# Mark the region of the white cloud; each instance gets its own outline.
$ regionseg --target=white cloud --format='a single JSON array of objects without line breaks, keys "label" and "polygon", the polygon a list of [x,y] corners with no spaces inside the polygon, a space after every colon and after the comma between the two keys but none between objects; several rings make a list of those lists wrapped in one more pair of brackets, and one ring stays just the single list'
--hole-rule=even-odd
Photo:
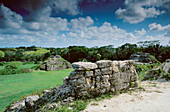
[{"label": "white cloud", "polygon": [[73,30],[81,30],[86,28],[90,26],[91,24],[92,26],[94,22],[91,17],[87,16],[88,17],[84,18],[81,17],[77,19],[73,19],[70,21],[71,29],[71,30],[75,31]]},{"label": "white cloud", "polygon": [[164,45],[168,45],[168,43],[170,40],[170,36],[168,37],[167,38],[166,34],[160,34],[155,36],[147,35],[146,35],[145,39],[144,39],[141,41],[146,40],[160,40],[161,44]]},{"label": "white cloud", "polygon": [[69,42],[79,44],[91,46],[99,46],[111,44],[117,46],[118,46],[122,43],[128,42],[131,41],[131,42],[137,39],[137,37],[131,33],[128,33],[127,31],[117,27],[118,26],[112,26],[111,23],[105,22],[104,24],[99,27],[93,25],[84,27],[83,29],[72,30],[65,35],[71,38],[68,39]]},{"label": "white cloud", "polygon": [[8,8],[6,7],[2,4],[0,6],[0,28],[10,28],[19,29],[20,28],[23,21],[21,20],[23,20],[22,16],[21,16],[18,14],[12,11]]},{"label": "white cloud", "polygon": [[125,7],[124,9],[120,8],[115,12],[115,13],[119,19],[123,19],[123,21],[128,22],[132,24],[135,24],[143,21],[144,19],[149,18],[157,17],[158,16],[165,13],[165,11],[163,10],[157,9],[160,7],[165,7],[165,3],[169,2],[167,1],[169,0],[125,0]]},{"label": "white cloud", "polygon": [[135,32],[138,34],[136,35],[142,36],[146,34],[146,30],[144,28],[140,31],[135,30]]},{"label": "white cloud", "polygon": [[56,11],[56,12],[63,11],[61,12],[66,12],[71,15],[77,15],[79,13],[78,4],[78,2],[81,0],[57,0],[53,2],[52,5],[52,9]]},{"label": "white cloud", "polygon": [[149,25],[150,30],[161,31],[170,30],[170,24],[169,24],[165,26],[160,25],[162,24],[153,23]]},{"label": "white cloud", "polygon": [[0,36],[0,40],[3,40],[2,36],[1,38]]}]

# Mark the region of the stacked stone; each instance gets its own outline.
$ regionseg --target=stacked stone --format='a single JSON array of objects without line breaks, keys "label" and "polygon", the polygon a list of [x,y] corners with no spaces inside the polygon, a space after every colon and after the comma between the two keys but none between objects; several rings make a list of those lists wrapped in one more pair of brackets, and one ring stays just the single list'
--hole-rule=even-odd
[{"label": "stacked stone", "polygon": [[137,74],[135,69],[133,65],[133,61],[114,61],[106,60],[103,60],[99,61],[95,62],[97,63],[85,62],[77,62],[72,64],[72,65],[75,70],[76,71],[71,72],[68,78],[66,79],[68,80],[63,82],[66,84],[71,85],[74,89],[75,93],[75,97],[80,97],[89,95],[96,96],[100,94],[104,94],[105,93],[119,91],[123,89],[125,89],[129,87],[131,82],[133,82],[137,81]]},{"label": "stacked stone", "polygon": [[96,85],[97,89],[96,87],[96,92],[97,94],[101,94],[106,93],[110,91],[111,84],[110,81],[110,77],[113,72],[113,62],[109,60],[100,60],[102,61],[98,61],[95,63],[99,66],[98,67],[95,71],[96,81]]},{"label": "stacked stone", "polygon": [[76,71],[71,72],[69,76],[68,83],[69,85],[73,86],[73,87],[75,91],[75,97],[80,97],[89,95],[89,91],[94,89],[94,86],[95,80],[93,76],[94,76],[94,71],[97,67],[98,66],[94,63],[88,62],[75,62],[77,63],[73,63],[72,65],[75,70]]}]

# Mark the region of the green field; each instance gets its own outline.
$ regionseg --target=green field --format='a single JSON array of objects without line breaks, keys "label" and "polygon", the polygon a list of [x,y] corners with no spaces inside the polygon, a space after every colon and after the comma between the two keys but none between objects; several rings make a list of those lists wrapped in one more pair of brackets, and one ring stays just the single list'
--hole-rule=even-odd
[{"label": "green field", "polygon": [[63,78],[69,75],[70,72],[74,70],[72,69],[66,69],[68,70],[50,71],[46,72],[46,71],[35,72],[22,74],[8,75],[0,75],[0,111],[4,111],[5,107],[9,105],[12,101],[18,100],[24,95],[28,95],[33,93],[37,91],[40,91],[44,89],[48,89],[53,87],[61,85],[63,82]]}]

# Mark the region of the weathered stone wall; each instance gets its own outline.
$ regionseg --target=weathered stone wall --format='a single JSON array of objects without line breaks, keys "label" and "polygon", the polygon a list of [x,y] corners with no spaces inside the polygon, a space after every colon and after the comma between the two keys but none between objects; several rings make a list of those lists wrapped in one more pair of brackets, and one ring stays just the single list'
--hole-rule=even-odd
[{"label": "weathered stone wall", "polygon": [[136,82],[138,78],[136,71],[133,65],[133,61],[114,61],[106,60],[102,60],[100,61],[95,62],[97,63],[85,62],[77,62],[72,64],[72,65],[75,70],[76,71],[71,72],[68,78],[67,77],[64,81],[65,84],[70,85],[74,88],[75,92],[75,97],[80,97],[88,95],[96,96],[100,94],[111,92],[119,91],[123,89],[125,89],[129,87],[131,82]]},{"label": "weathered stone wall", "polygon": [[[133,65],[134,61],[126,60],[128,61],[118,61],[102,60],[100,61],[95,62],[97,63],[85,62],[77,62],[72,64],[72,65],[75,70],[71,72],[69,76],[63,79],[63,85],[59,87],[56,87],[50,90],[46,90],[42,96],[43,97],[38,98],[35,100],[34,96],[25,99],[25,103],[24,106],[22,101],[22,107],[18,101],[17,104],[13,104],[7,111],[29,111],[36,111],[40,106],[44,106],[45,107],[50,104],[50,108],[54,108],[56,107],[56,103],[57,101],[68,102],[74,101],[76,99],[80,97],[93,96],[98,96],[98,95],[110,92],[114,92],[119,91],[123,89],[127,89],[131,84],[133,81],[135,84],[138,79],[138,76],[135,69]],[[21,106],[16,106],[19,105]]]}]

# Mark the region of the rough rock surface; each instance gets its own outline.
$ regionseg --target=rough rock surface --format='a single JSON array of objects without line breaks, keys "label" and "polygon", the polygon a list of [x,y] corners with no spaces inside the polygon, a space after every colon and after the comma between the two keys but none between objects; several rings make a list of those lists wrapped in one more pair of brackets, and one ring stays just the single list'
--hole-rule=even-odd
[{"label": "rough rock surface", "polygon": [[41,63],[40,70],[52,71],[56,70],[67,69],[72,68],[71,64],[67,61],[62,58],[61,56],[57,55],[55,56],[50,56],[49,59],[47,59],[42,65]]},{"label": "rough rock surface", "polygon": [[135,53],[137,54],[133,54],[130,56],[130,60],[133,60],[137,62],[148,63],[156,63],[157,61],[155,58],[148,53]]},{"label": "rough rock surface", "polygon": [[97,67],[98,66],[94,63],[88,62],[76,62],[72,64],[73,68],[76,70],[83,70],[96,69]]},{"label": "rough rock surface", "polygon": [[[134,61],[129,60],[123,61],[117,61],[103,60],[101,61],[97,61],[96,63],[82,62],[73,63],[73,67],[76,71],[71,72],[69,76],[63,79],[63,85],[52,89],[49,91],[44,92],[44,94],[38,100],[34,101],[33,100],[34,104],[31,103],[31,107],[27,105],[23,106],[26,112],[28,108],[33,110],[28,110],[31,111],[36,111],[40,108],[38,107],[43,107],[47,109],[50,108],[54,108],[55,111],[56,107],[56,102],[60,101],[62,103],[66,103],[71,102],[78,98],[85,97],[93,97],[110,92],[116,92],[124,89],[128,89],[131,85],[131,82],[136,83],[138,79],[138,76],[135,69],[133,65]],[[51,105],[50,107],[46,105]]]},{"label": "rough rock surface", "polygon": [[168,58],[166,61],[167,62],[165,62],[161,65],[160,66],[149,71],[144,78],[144,80],[150,79],[153,78],[155,79],[164,78],[168,80],[170,80],[170,62]]}]

